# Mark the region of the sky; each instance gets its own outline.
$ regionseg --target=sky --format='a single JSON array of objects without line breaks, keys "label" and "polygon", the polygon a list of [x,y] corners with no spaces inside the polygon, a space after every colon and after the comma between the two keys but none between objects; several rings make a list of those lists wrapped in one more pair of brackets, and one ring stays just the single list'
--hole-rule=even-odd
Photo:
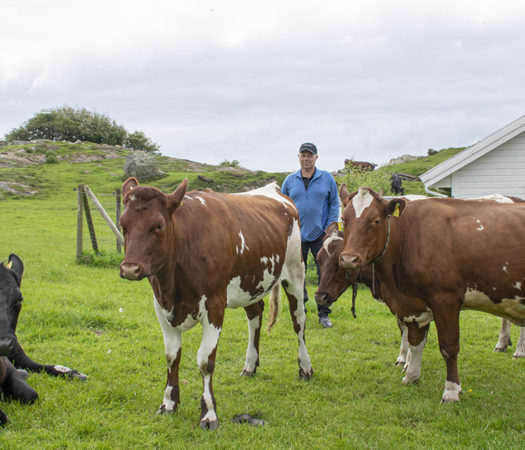
[{"label": "sky", "polygon": [[260,1],[202,0],[140,1],[132,0],[0,0],[0,139],[39,112],[68,105],[106,115],[131,132],[139,130],[160,146],[161,154],[211,164],[237,160],[241,166],[254,170],[289,172],[299,169],[297,154],[302,142],[315,142],[319,153],[317,167],[331,172],[343,168],[345,159],[363,160],[382,165],[403,154],[426,155],[428,150],[471,145],[525,114],[525,2],[506,0],[387,0]]}]

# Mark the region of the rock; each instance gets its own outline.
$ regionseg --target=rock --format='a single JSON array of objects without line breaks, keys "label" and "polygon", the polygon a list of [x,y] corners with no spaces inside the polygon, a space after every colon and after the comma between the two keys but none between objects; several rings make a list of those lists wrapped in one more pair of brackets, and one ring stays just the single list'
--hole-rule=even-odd
[{"label": "rock", "polygon": [[203,175],[198,175],[197,178],[207,183],[214,183],[214,180],[210,178]]},{"label": "rock", "polygon": [[418,156],[408,155],[410,154],[406,154],[399,157],[392,159],[388,162],[388,165],[393,165],[400,164],[420,158]]},{"label": "rock", "polygon": [[135,177],[140,180],[156,177],[165,174],[159,168],[154,156],[143,151],[131,151],[127,157],[124,166],[124,172],[127,177]]}]

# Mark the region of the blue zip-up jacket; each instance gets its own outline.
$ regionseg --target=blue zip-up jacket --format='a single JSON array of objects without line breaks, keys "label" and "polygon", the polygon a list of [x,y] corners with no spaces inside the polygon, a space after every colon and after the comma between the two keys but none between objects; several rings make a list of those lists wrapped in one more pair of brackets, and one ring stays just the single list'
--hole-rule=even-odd
[{"label": "blue zip-up jacket", "polygon": [[339,215],[339,204],[337,186],[333,176],[328,172],[316,168],[315,172],[306,191],[305,189],[302,177],[301,170],[287,176],[282,186],[282,193],[292,198],[299,211],[301,230],[301,237],[302,241],[313,241],[320,237],[330,223],[338,221]]}]

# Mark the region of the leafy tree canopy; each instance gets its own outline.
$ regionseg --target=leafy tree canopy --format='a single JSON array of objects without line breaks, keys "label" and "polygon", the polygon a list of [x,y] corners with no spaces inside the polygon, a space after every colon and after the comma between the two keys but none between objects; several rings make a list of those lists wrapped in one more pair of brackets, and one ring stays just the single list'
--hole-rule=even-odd
[{"label": "leafy tree canopy", "polygon": [[77,109],[67,106],[59,108],[41,111],[18,128],[12,130],[4,136],[6,141],[21,140],[49,139],[55,141],[67,141],[74,142],[78,140],[88,142],[112,145],[119,145],[138,150],[143,150],[149,152],[155,152],[159,150],[158,145],[154,143],[139,130],[129,134],[125,128],[106,116],[83,109]]}]

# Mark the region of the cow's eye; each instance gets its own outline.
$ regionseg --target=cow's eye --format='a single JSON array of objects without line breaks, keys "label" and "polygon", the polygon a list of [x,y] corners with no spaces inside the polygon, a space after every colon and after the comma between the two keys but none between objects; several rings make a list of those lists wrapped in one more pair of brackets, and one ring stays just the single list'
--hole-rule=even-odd
[{"label": "cow's eye", "polygon": [[161,231],[162,231],[162,224],[156,224],[158,225],[154,226],[152,231],[155,233],[157,233]]},{"label": "cow's eye", "polygon": [[381,219],[377,218],[376,218],[374,222],[377,226],[378,225],[381,223]]}]

